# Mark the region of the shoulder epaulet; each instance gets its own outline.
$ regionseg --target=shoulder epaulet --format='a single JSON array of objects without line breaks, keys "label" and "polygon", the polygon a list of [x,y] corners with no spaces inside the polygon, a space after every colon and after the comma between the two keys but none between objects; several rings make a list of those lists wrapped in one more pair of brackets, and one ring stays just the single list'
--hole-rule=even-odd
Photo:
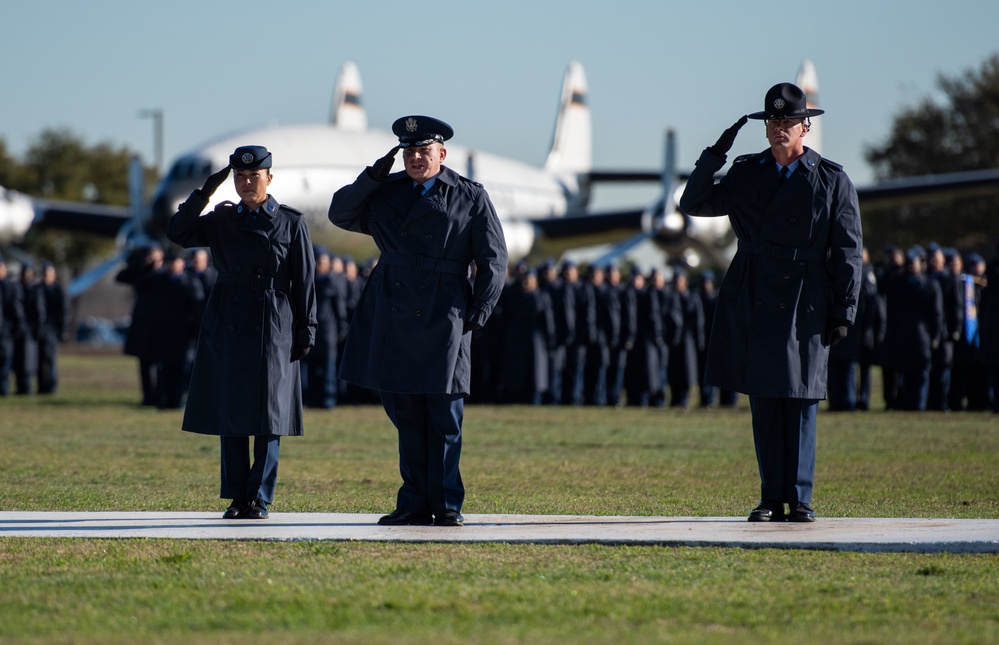
[{"label": "shoulder epaulet", "polygon": [[221,202],[215,207],[214,211],[235,209],[238,205],[233,202],[227,200]]},{"label": "shoulder epaulet", "polygon": [[304,215],[302,212],[292,207],[285,204],[280,204],[280,208],[293,214],[300,216]]},{"label": "shoulder epaulet", "polygon": [[738,156],[733,160],[732,164],[741,163],[750,160],[758,156],[754,153],[749,153],[751,154],[746,154]]},{"label": "shoulder epaulet", "polygon": [[483,185],[481,183],[468,178],[461,175],[459,175],[459,179],[464,182],[469,183],[480,188],[483,188]]},{"label": "shoulder epaulet", "polygon": [[820,161],[820,164],[829,166],[835,170],[839,171],[843,171],[843,166],[840,164],[823,157]]}]

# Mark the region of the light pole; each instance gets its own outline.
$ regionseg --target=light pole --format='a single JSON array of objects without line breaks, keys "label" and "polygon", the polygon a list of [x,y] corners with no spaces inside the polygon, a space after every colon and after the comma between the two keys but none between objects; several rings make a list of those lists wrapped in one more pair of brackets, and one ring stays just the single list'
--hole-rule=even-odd
[{"label": "light pole", "polygon": [[139,118],[152,118],[154,123],[154,149],[155,167],[157,178],[159,178],[163,160],[163,109],[155,108],[157,109],[147,109],[140,111]]}]

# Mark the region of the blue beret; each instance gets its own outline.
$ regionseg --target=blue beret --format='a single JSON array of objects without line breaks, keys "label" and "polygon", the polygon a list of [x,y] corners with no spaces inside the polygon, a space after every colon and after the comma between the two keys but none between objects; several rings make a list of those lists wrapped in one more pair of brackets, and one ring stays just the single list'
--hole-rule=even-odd
[{"label": "blue beret", "polygon": [[263,146],[255,145],[239,146],[230,157],[229,162],[232,168],[238,170],[245,170],[266,169],[272,167],[272,158],[271,153]]},{"label": "blue beret", "polygon": [[927,245],[926,249],[928,253],[935,253],[942,250],[941,246],[935,242],[931,242]]},{"label": "blue beret", "polygon": [[979,263],[984,262],[984,258],[980,254],[976,253],[972,253],[968,255],[967,260],[969,264],[975,264]]},{"label": "blue beret", "polygon": [[403,148],[424,146],[437,142],[442,143],[450,139],[453,135],[453,128],[445,122],[431,117],[415,115],[398,118],[392,125],[393,132],[399,139],[399,146]]}]

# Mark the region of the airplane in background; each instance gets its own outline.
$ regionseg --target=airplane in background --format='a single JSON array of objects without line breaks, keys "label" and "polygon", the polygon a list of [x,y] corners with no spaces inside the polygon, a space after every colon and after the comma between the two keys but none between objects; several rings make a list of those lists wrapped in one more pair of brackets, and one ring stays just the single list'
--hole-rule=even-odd
[{"label": "airplane in background", "polygon": [[[587,83],[582,64],[573,60],[565,72],[555,130],[548,156],[542,168],[449,143],[448,166],[485,186],[498,212],[512,260],[560,257],[568,250],[590,247],[589,262],[609,262],[648,242],[674,262],[694,268],[707,264],[726,267],[735,251],[735,237],[727,218],[692,218],[679,212],[677,205],[686,177],[676,171],[674,131],[667,131],[663,169],[657,172],[599,171],[592,169],[592,124],[587,99]],[[352,61],[342,65],[335,87],[329,123],[251,129],[206,143],[177,158],[156,188],[151,203],[143,201],[141,163],[134,159],[130,170],[131,204],[128,208],[38,200],[8,191],[0,191],[0,243],[20,239],[29,226],[49,226],[118,236],[122,252],[74,280],[68,291],[77,296],[125,259],[131,250],[151,239],[162,239],[168,219],[182,202],[215,171],[225,166],[232,151],[241,144],[265,145],[276,157],[272,190],[281,200],[304,212],[316,239],[333,230],[326,217],[332,193],[354,180],[361,170],[398,143],[391,132],[369,129],[363,105],[360,73]],[[983,193],[999,194],[999,169],[892,180],[858,190],[862,208]],[[659,196],[647,207],[597,213],[587,212],[592,187],[600,182],[659,182]],[[805,60],[795,80],[816,108],[819,84],[813,63]],[[213,204],[237,198],[231,182],[224,183],[213,197]],[[821,145],[821,125],[815,120],[807,144],[818,150]]]},{"label": "airplane in background", "polygon": [[[254,144],[266,146],[276,158],[271,193],[305,214],[315,239],[318,233],[330,227],[327,215],[331,197],[337,189],[354,181],[360,172],[398,143],[394,133],[369,128],[361,100],[362,88],[356,65],[349,61],[341,68],[335,91],[330,123],[275,127],[244,131],[212,141],[179,157],[157,188],[152,203],[152,225],[156,231],[164,229],[168,219],[195,188],[201,187],[209,174],[227,165],[230,153],[240,145]],[[585,179],[591,167],[592,155],[591,117],[587,101],[587,84],[582,64],[572,61],[565,72],[553,143],[542,168],[465,147],[453,141],[447,144],[447,165],[486,187],[503,227],[510,256],[516,258],[526,256],[534,242],[534,219],[562,216],[571,211],[581,211],[589,196]],[[209,208],[224,200],[239,201],[230,181],[218,189]],[[402,170],[402,160],[397,157],[393,170]]]},{"label": "airplane in background", "polygon": [[[329,123],[270,127],[245,131],[215,139],[180,156],[157,186],[150,204],[141,200],[141,176],[130,170],[131,207],[115,207],[35,199],[9,191],[0,194],[0,244],[20,240],[30,226],[53,227],[116,236],[123,242],[121,253],[75,280],[69,289],[71,296],[81,293],[127,256],[130,249],[151,239],[162,239],[169,217],[209,175],[228,164],[229,155],[238,145],[265,145],[277,159],[271,191],[284,202],[303,212],[315,234],[331,228],[326,215],[333,192],[354,180],[363,169],[398,143],[392,132],[369,129],[363,106],[361,76],[353,61],[342,65],[335,88]],[[582,212],[589,198],[588,174],[592,164],[592,134],[585,73],[581,64],[572,60],[565,72],[554,137],[546,162],[540,168],[452,143],[447,144],[449,166],[486,187],[500,218],[511,257],[521,258],[531,250],[535,235],[534,221],[540,218],[559,217],[571,212]],[[226,182],[217,190],[207,210],[224,200],[239,201],[231,182]],[[396,159],[395,171],[402,168],[401,159]]]}]

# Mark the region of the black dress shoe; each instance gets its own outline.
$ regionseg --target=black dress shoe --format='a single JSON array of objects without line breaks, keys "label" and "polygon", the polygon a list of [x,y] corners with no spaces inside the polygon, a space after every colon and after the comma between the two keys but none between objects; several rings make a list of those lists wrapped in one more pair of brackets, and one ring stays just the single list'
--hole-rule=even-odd
[{"label": "black dress shoe", "polygon": [[463,526],[464,517],[456,511],[448,510],[434,516],[434,526]]},{"label": "black dress shoe", "polygon": [[428,513],[414,513],[400,509],[397,509],[390,514],[382,517],[378,520],[378,525],[393,526],[418,525],[433,525],[433,517]]},{"label": "black dress shoe", "polygon": [[814,512],[809,505],[802,503],[799,503],[791,505],[791,511],[787,518],[788,521],[795,522],[813,522],[817,519]]},{"label": "black dress shoe", "polygon": [[783,521],[786,517],[783,503],[778,501],[770,500],[764,500],[749,514],[748,521],[753,522],[766,522]]},{"label": "black dress shoe", "polygon": [[266,505],[258,500],[253,500],[237,517],[237,519],[248,519],[257,520],[268,519],[269,515]]},{"label": "black dress shoe", "polygon": [[248,506],[247,500],[238,499],[234,499],[224,513],[222,518],[227,520],[238,519],[240,513],[246,510]]}]

